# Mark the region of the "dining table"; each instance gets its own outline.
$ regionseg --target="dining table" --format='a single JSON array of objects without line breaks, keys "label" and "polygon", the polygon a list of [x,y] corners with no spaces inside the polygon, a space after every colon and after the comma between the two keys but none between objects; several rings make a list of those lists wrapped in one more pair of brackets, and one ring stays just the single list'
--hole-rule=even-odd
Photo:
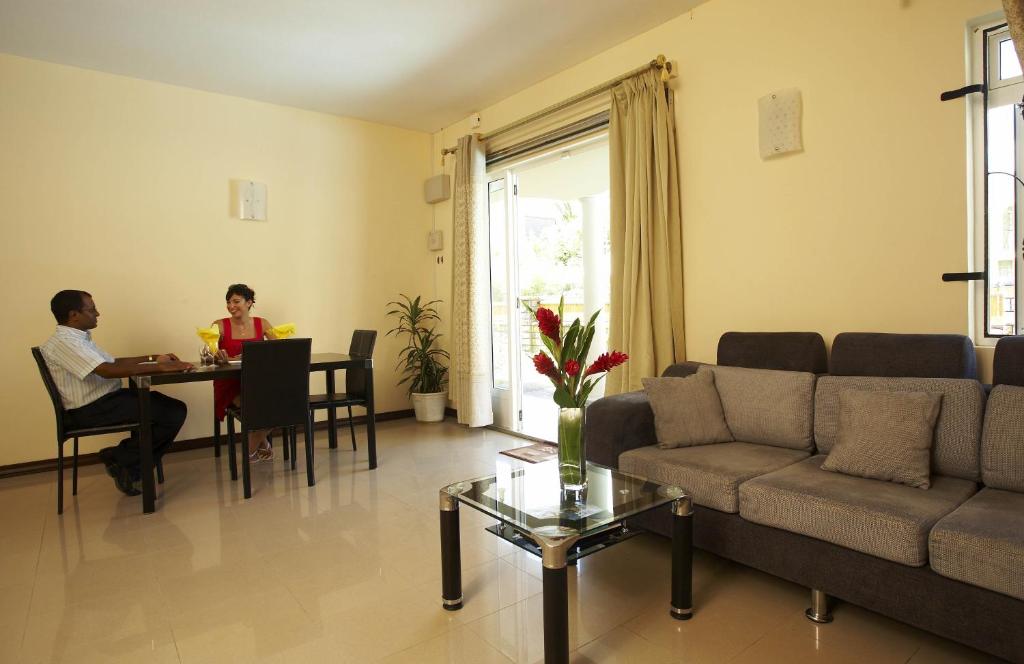
[{"label": "dining table", "polygon": [[[196,362],[193,369],[182,371],[138,374],[130,378],[130,386],[138,393],[140,470],[142,484],[143,512],[147,514],[156,512],[156,489],[152,441],[151,412],[151,388],[162,385],[210,381],[218,379],[239,378],[242,370],[242,362],[237,361],[227,364],[202,365]],[[335,394],[335,371],[353,368],[366,368],[367,412],[367,444],[369,469],[375,469],[377,465],[375,430],[375,415],[372,358],[338,353],[312,353],[309,372],[326,372],[326,390],[328,394]],[[336,407],[328,409],[329,448],[337,448],[337,418]]]}]

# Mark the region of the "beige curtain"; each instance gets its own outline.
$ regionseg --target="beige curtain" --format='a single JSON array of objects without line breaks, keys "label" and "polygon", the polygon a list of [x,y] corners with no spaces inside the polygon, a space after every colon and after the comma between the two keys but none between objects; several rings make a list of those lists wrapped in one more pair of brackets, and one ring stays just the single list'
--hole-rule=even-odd
[{"label": "beige curtain", "polygon": [[612,394],[641,388],[641,378],[659,375],[669,364],[685,359],[683,307],[682,228],[679,201],[678,169],[672,93],[654,69],[618,84],[613,90],[609,131],[610,153],[611,297],[609,347],[627,353],[631,358],[623,367],[610,372],[606,393]]},{"label": "beige curtain", "polygon": [[1012,39],[1020,62],[1024,66],[1024,0],[1003,0],[1003,4]]},{"label": "beige curtain", "polygon": [[454,341],[451,353],[450,396],[457,411],[458,422],[474,427],[492,424],[491,384],[489,238],[486,209],[485,155],[483,145],[475,136],[465,136],[459,139],[456,160],[454,191],[453,285],[452,330]]}]

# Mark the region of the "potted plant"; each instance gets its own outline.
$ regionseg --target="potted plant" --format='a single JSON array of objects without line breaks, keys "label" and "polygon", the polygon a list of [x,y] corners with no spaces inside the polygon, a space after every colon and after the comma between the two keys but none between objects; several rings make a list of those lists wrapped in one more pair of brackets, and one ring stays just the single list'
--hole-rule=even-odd
[{"label": "potted plant", "polygon": [[421,296],[411,299],[403,293],[399,295],[405,301],[392,301],[387,305],[393,307],[387,314],[397,317],[398,325],[386,334],[395,334],[397,338],[405,337],[408,343],[400,352],[397,366],[403,376],[398,385],[407,384],[417,421],[424,422],[443,421],[447,399],[448,367],[449,353],[436,345],[441,336],[433,329],[440,318],[434,305],[442,301],[436,300],[421,304]]}]

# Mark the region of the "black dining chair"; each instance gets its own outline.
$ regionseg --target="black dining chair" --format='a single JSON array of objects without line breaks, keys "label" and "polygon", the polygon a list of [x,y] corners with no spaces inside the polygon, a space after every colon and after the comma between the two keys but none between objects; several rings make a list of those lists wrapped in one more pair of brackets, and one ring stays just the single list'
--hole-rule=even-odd
[{"label": "black dining chair", "polygon": [[[219,458],[221,455],[221,421],[215,412],[213,416],[213,434],[214,456]],[[286,462],[289,458],[289,447],[287,437],[283,446],[283,457]],[[286,436],[290,434],[292,436],[296,435],[294,429],[283,432]],[[269,441],[273,446],[273,436],[272,433],[267,435]]]},{"label": "black dining chair", "polygon": [[[56,424],[58,491],[57,496],[57,512],[60,516],[63,511],[63,470],[64,466],[63,445],[68,439],[73,439],[72,476],[72,494],[77,496],[78,460],[78,441],[80,437],[127,432],[136,433],[139,427],[138,422],[127,422],[98,427],[76,428],[68,426],[65,409],[57,387],[39,347],[32,347],[31,351],[54,409]],[[163,463],[159,460],[156,465],[159,483],[164,483]]]},{"label": "black dining chair", "polygon": [[244,498],[251,498],[250,460],[247,447],[248,431],[255,429],[270,429],[281,428],[293,435],[283,435],[284,446],[290,446],[291,468],[295,468],[296,444],[295,427],[302,425],[305,430],[306,466],[308,486],[314,486],[312,430],[309,403],[309,379],[311,348],[311,339],[291,339],[245,342],[243,346],[245,359],[241,366],[241,406],[228,408],[228,444],[232,479],[237,480],[237,471],[234,435],[234,420],[241,422],[242,459]]},{"label": "black dining chair", "polygon": [[[353,450],[357,450],[352,410],[352,406],[357,405],[366,407],[367,403],[367,368],[350,368],[346,370],[345,381],[346,387],[344,393],[321,394],[310,396],[310,409],[314,412],[318,410],[347,406],[349,425]],[[350,344],[349,353],[350,357],[372,358],[377,332],[373,330],[354,330]]]}]

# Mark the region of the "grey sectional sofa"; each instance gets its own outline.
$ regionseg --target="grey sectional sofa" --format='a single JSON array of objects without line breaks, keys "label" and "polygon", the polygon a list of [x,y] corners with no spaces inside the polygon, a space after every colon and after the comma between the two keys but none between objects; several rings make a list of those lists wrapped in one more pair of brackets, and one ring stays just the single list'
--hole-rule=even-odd
[{"label": "grey sectional sofa", "polygon": [[[1010,660],[1024,663],[1024,387],[997,385],[987,403],[985,392],[974,376],[973,348],[968,339],[954,335],[887,335],[839,334],[833,345],[833,368],[848,374],[893,372],[941,376],[819,375],[813,372],[772,369],[772,351],[795,348],[780,342],[786,335],[741,339],[746,346],[762,344],[762,355],[748,349],[740,360],[761,365],[763,369],[712,366],[727,423],[736,441],[670,449],[657,448],[653,414],[643,391],[599,399],[588,408],[587,439],[589,459],[685,488],[695,498],[695,546],[804,585],[813,590],[809,617],[827,622],[826,595],[837,597]],[[837,439],[838,395],[846,390],[941,392],[943,397],[931,454],[931,486],[928,490],[822,470],[821,465]],[[824,343],[803,346],[804,359],[785,357],[785,367],[818,368]],[[668,536],[670,521],[655,510],[633,524]],[[691,363],[673,366],[667,374],[686,375],[699,366]]]}]

